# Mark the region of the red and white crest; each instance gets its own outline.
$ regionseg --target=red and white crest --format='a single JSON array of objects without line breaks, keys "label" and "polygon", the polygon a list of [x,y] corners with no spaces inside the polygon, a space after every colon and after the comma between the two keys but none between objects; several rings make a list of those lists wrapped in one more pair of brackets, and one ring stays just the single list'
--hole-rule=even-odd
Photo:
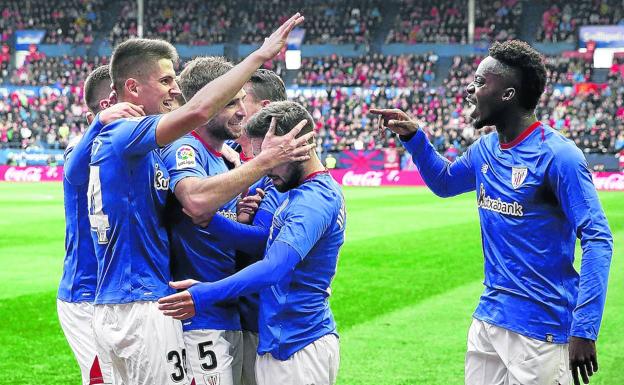
[{"label": "red and white crest", "polygon": [[515,189],[519,188],[522,185],[526,178],[528,171],[529,170],[525,167],[512,167],[512,172],[511,177],[512,187]]}]

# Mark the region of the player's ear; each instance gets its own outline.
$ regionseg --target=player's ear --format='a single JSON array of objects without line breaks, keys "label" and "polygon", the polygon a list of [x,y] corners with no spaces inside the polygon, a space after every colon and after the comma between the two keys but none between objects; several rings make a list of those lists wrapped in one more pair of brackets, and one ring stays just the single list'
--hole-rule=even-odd
[{"label": "player's ear", "polygon": [[263,108],[270,104],[272,102],[269,100],[265,99],[261,101],[261,104]]},{"label": "player's ear", "polygon": [[125,81],[124,86],[125,90],[131,94],[135,96],[138,96],[138,83],[136,79],[133,78],[129,78]]},{"label": "player's ear", "polygon": [[509,101],[513,99],[516,94],[516,92],[515,88],[510,88],[512,87],[505,89],[502,99],[504,101]]},{"label": "player's ear", "polygon": [[91,112],[90,111],[86,113],[86,119],[89,125],[92,123],[95,117],[95,115]]},{"label": "player's ear", "polygon": [[107,99],[103,99],[99,101],[99,105],[101,110],[107,109],[107,108],[111,106],[111,104],[109,100]]}]

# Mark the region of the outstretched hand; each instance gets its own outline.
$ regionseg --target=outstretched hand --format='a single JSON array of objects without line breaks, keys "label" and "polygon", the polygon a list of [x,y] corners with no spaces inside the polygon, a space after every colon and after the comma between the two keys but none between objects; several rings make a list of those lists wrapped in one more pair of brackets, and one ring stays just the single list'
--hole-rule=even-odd
[{"label": "outstretched hand", "polygon": [[[194,316],[196,312],[193,298],[188,290],[184,290],[184,291],[161,298],[158,301],[158,308],[162,311],[164,315],[172,317],[179,320],[182,320],[190,318]],[[169,284],[172,288],[180,290],[188,288],[200,282],[190,279],[181,281],[171,282]]]},{"label": "outstretched hand", "polygon": [[569,346],[569,353],[570,367],[575,385],[580,385],[579,374],[584,384],[589,384],[589,379],[594,373],[598,371],[598,365],[595,345],[595,341],[583,338],[571,336]]},{"label": "outstretched hand", "polygon": [[395,133],[402,136],[409,136],[416,132],[419,128],[418,123],[401,110],[397,109],[370,109],[369,112],[376,115],[379,115],[378,124],[378,130],[380,134],[383,133],[384,128],[388,128]]},{"label": "outstretched hand", "polygon": [[297,13],[292,16],[275,31],[270,36],[266,38],[263,44],[256,52],[264,61],[268,61],[278,54],[286,44],[289,33],[297,26],[304,22],[304,17],[299,14],[301,13]]},{"label": "outstretched hand", "polygon": [[277,123],[277,119],[273,117],[266,135],[262,143],[260,155],[268,159],[274,167],[291,162],[301,162],[310,159],[310,153],[315,147],[315,143],[308,143],[314,135],[313,131],[303,135],[298,138],[296,137],[307,123],[305,119],[300,122],[290,131],[281,137],[275,134]]}]

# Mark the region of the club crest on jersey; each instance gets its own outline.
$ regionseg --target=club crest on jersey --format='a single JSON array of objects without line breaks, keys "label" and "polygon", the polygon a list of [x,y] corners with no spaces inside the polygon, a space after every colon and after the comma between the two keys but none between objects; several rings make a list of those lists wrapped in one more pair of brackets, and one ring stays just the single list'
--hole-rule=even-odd
[{"label": "club crest on jersey", "polygon": [[219,373],[215,373],[215,374],[204,375],[204,379],[206,384],[211,385],[220,385],[220,377]]},{"label": "club crest on jersey", "polygon": [[488,170],[488,168],[489,168],[487,164],[484,163],[481,168],[481,172],[484,174],[486,174]]},{"label": "club crest on jersey", "polygon": [[194,167],[196,166],[196,155],[195,151],[191,146],[184,145],[177,149],[176,154],[176,168],[179,169]]},{"label": "club crest on jersey", "polygon": [[512,167],[512,172],[511,176],[512,186],[515,189],[519,188],[522,185],[526,178],[528,171],[527,167]]},{"label": "club crest on jersey", "polygon": [[158,190],[165,190],[165,191],[169,189],[169,183],[170,179],[167,175],[166,177],[165,174],[160,168],[158,163],[157,163],[153,166],[155,167],[154,174],[154,187]]}]

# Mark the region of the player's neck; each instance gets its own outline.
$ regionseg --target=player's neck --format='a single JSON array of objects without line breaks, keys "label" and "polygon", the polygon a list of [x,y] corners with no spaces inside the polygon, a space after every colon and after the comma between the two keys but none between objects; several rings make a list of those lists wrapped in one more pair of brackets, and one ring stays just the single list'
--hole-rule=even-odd
[{"label": "player's neck", "polygon": [[506,114],[502,122],[496,124],[496,129],[499,135],[499,139],[501,143],[510,143],[518,137],[532,124],[537,120],[536,116],[534,112],[522,112],[514,114]]},{"label": "player's neck", "polygon": [[304,178],[298,182],[303,183],[305,179],[310,175],[319,171],[322,171],[326,169],[324,165],[321,162],[316,154],[313,154],[311,158],[303,163],[303,167],[302,178]]},{"label": "player's neck", "polygon": [[217,138],[216,138],[212,135],[206,130],[202,128],[196,130],[195,131],[201,138],[204,143],[205,144],[209,145],[212,149],[213,150],[217,152],[221,152],[222,147],[225,142],[225,140]]}]

